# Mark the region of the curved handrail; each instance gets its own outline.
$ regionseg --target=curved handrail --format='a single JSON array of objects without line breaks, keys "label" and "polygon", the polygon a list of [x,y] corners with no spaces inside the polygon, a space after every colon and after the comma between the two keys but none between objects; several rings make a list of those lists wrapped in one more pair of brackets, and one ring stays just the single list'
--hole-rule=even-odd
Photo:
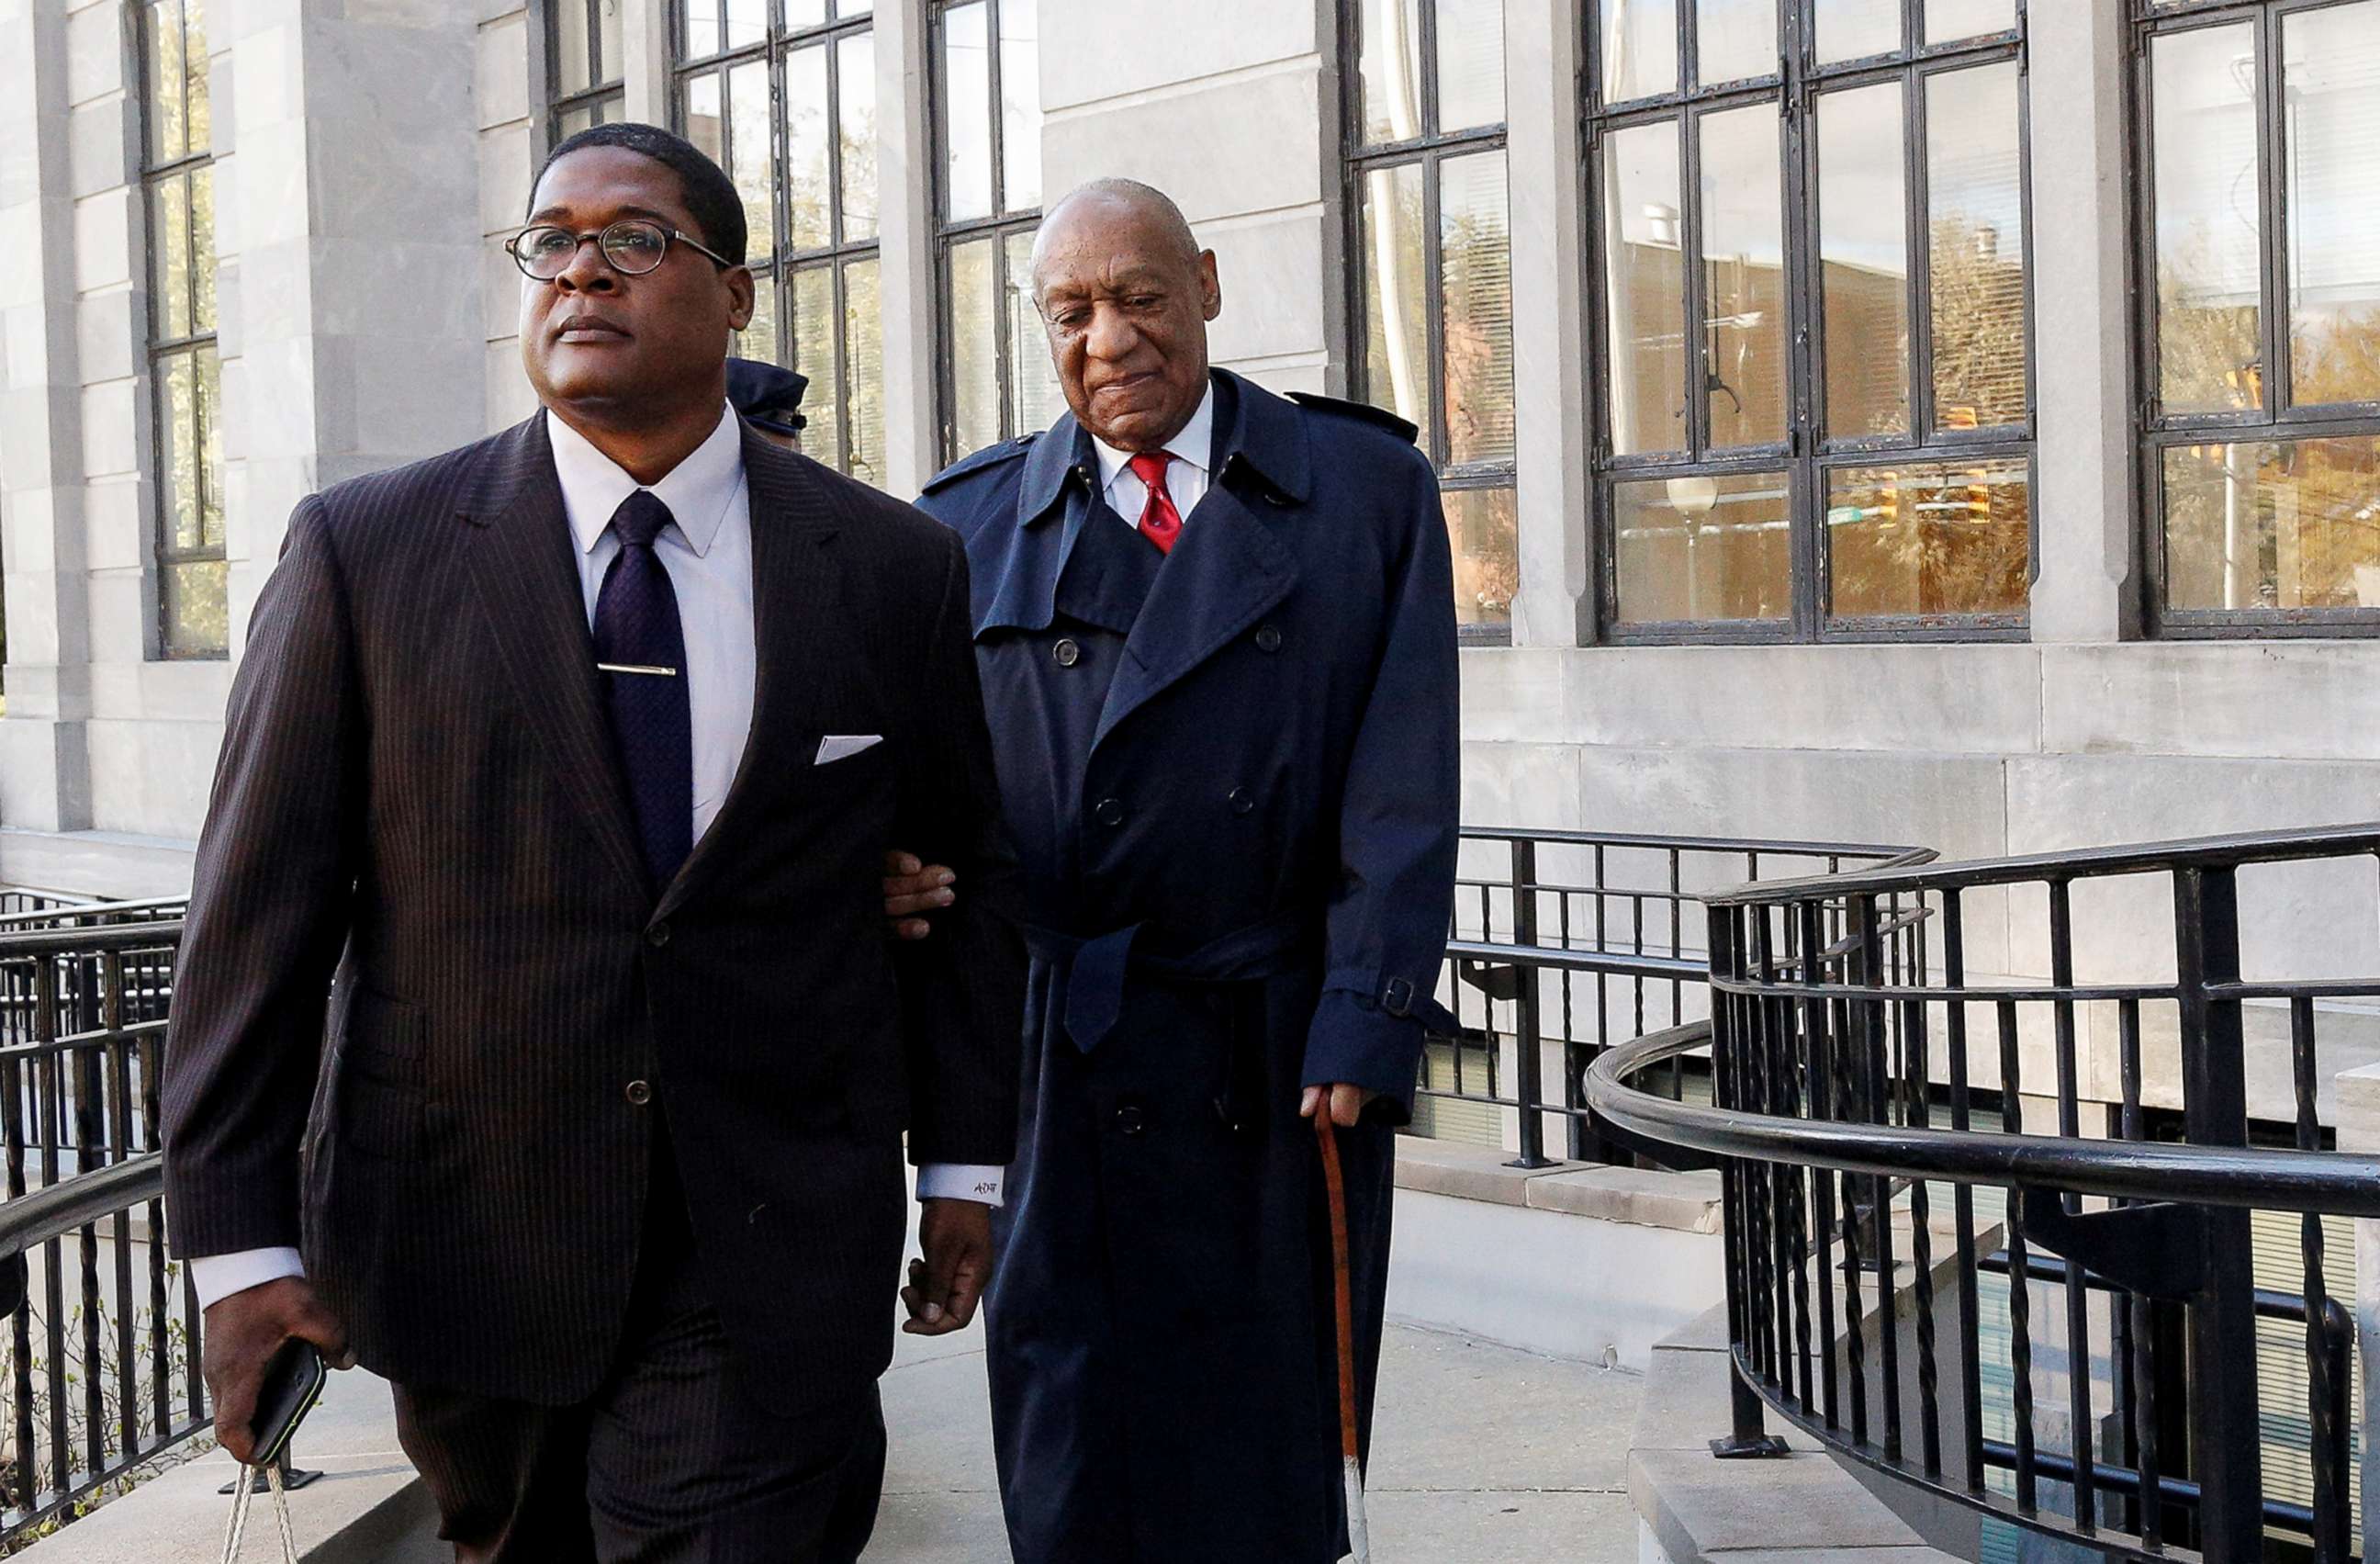
[{"label": "curved handrail", "polygon": [[0,1260],[6,1259],[141,1204],[163,1197],[163,1152],[151,1152],[63,1179],[59,1182],[0,1203]]}]

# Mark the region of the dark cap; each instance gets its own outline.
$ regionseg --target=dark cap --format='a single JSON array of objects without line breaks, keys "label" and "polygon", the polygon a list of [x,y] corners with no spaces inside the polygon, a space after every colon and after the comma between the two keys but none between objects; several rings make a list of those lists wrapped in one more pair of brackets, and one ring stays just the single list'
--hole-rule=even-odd
[{"label": "dark cap", "polygon": [[787,434],[796,434],[806,427],[807,420],[797,409],[808,385],[807,376],[764,362],[732,357],[726,360],[728,397],[740,416],[762,428]]}]

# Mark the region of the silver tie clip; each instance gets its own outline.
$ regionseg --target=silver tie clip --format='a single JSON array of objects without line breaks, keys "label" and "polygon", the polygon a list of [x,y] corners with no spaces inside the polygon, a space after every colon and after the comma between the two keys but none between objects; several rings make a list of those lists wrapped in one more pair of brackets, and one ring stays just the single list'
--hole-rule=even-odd
[{"label": "silver tie clip", "polygon": [[662,677],[677,677],[679,670],[674,667],[651,666],[616,664],[600,662],[596,665],[600,672]]}]

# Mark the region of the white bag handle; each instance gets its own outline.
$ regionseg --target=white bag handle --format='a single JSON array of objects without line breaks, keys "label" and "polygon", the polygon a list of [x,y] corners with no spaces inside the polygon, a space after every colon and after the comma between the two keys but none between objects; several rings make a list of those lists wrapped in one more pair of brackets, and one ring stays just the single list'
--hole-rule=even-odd
[{"label": "white bag handle", "polygon": [[[256,1468],[242,1465],[237,1479],[234,1502],[225,1538],[222,1564],[239,1564],[247,1521],[253,1492]],[[278,1461],[266,1464],[262,1470],[274,1504],[285,1564],[300,1564]]]}]

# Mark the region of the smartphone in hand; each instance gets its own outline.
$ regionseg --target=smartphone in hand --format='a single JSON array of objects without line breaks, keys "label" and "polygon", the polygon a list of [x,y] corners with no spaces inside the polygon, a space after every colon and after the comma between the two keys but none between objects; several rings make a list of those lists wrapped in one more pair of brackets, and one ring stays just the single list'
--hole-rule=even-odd
[{"label": "smartphone in hand", "polygon": [[310,1342],[293,1338],[283,1344],[266,1366],[250,1426],[256,1444],[252,1464],[261,1469],[283,1457],[298,1426],[319,1400],[328,1377],[321,1353]]}]

